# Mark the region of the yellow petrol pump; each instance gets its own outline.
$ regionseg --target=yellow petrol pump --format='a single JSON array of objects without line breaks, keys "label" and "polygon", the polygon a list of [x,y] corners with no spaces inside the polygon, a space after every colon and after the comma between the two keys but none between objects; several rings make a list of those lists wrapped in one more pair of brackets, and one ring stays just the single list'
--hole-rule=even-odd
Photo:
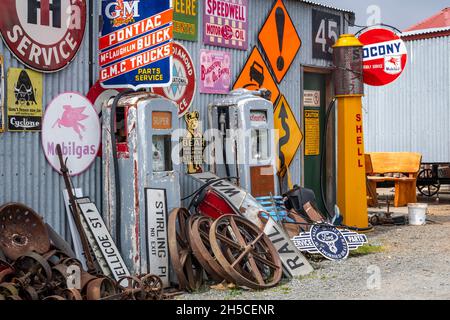
[{"label": "yellow petrol pump", "polygon": [[363,44],[352,34],[342,34],[334,46],[334,64],[336,68],[334,74],[335,92],[338,103],[338,145],[337,202],[343,217],[343,224],[351,227],[362,228],[368,228],[365,168],[362,111],[362,98],[364,94],[362,57],[363,53]]}]

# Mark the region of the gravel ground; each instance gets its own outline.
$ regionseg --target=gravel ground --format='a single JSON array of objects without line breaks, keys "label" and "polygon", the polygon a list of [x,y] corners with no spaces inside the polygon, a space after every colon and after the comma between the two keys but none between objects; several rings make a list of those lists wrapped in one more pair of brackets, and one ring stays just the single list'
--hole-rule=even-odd
[{"label": "gravel ground", "polygon": [[[302,299],[450,299],[450,232],[450,196],[443,195],[440,202],[430,202],[428,218],[436,222],[422,226],[377,226],[373,232],[367,234],[371,245],[380,246],[381,251],[349,258],[342,262],[333,262],[325,260],[312,264],[315,269],[313,273],[305,277],[282,282],[278,287],[263,291],[252,291],[240,289],[224,290],[216,290],[206,287],[198,293],[181,295],[178,299],[196,299],[200,300],[215,299],[223,299],[227,300],[238,299],[281,299],[285,300]],[[367,280],[373,279],[373,271],[379,270],[379,283]],[[401,214],[407,212],[406,208],[392,209],[390,210]]]}]

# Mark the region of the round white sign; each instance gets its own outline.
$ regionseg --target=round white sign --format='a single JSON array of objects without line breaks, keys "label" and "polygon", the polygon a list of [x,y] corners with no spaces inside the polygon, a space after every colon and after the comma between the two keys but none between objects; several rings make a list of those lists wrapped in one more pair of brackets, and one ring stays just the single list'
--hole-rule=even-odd
[{"label": "round white sign", "polygon": [[68,92],[60,95],[53,100],[47,107],[44,117],[42,127],[42,146],[46,157],[51,166],[60,173],[60,164],[56,149],[56,145],[60,144],[64,160],[67,159],[67,166],[71,176],[79,175],[89,168],[89,167],[95,159],[99,148],[101,134],[99,118],[92,104],[87,98],[80,94],[75,92]]}]

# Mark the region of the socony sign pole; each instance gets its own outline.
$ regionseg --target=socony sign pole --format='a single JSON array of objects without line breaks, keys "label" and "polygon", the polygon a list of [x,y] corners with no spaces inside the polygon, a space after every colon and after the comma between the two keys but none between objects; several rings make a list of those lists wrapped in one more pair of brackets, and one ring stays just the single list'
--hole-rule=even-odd
[{"label": "socony sign pole", "polygon": [[339,39],[334,46],[334,62],[336,69],[334,73],[335,92],[338,102],[338,178],[337,202],[344,218],[343,223],[348,226],[367,229],[368,225],[364,149],[362,115],[362,96],[364,95],[362,58],[363,51],[361,42],[352,35],[344,34]]}]

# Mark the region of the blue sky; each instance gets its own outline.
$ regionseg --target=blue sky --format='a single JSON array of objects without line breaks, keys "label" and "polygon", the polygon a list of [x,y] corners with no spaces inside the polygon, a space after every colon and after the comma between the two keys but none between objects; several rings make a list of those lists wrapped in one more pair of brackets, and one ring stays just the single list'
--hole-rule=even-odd
[{"label": "blue sky", "polygon": [[340,8],[353,10],[356,14],[356,24],[361,25],[366,25],[369,16],[366,12],[368,7],[372,5],[376,5],[380,8],[381,18],[381,22],[394,26],[401,30],[402,30],[433,15],[446,7],[450,7],[450,0],[313,0],[317,2],[330,5]]}]

